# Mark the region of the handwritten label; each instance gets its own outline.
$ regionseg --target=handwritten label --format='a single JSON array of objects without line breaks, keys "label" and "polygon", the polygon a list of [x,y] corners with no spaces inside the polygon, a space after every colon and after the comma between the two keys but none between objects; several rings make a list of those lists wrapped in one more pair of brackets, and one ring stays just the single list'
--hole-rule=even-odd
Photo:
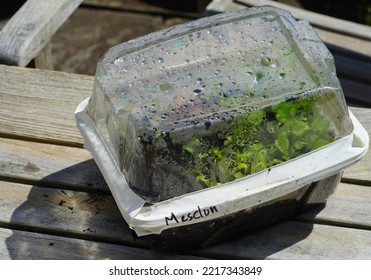
[{"label": "handwritten label", "polygon": [[198,205],[196,210],[188,213],[179,217],[178,217],[172,212],[170,216],[171,217],[165,217],[166,226],[167,225],[171,223],[182,223],[206,217],[217,212],[218,212],[218,210],[216,206],[212,206],[204,209],[201,209]]}]

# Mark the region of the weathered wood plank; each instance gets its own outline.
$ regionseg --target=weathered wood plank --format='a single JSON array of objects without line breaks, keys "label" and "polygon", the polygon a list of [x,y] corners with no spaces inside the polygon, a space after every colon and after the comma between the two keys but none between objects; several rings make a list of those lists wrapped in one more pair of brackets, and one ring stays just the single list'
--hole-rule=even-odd
[{"label": "weathered wood plank", "polygon": [[[326,27],[322,25],[313,25],[320,38],[326,43],[342,47],[371,57],[371,41],[369,37],[371,36],[367,34],[368,38],[363,38],[365,36],[357,37],[353,34],[348,35],[340,33],[334,29],[330,30],[326,29]],[[263,1],[254,1],[249,4],[241,1],[225,0],[213,0],[208,6],[205,15],[246,8],[248,7],[255,6],[263,5]],[[299,9],[294,7],[280,3],[269,1],[270,5],[274,6],[281,7],[287,10],[294,9]],[[367,31],[371,28],[360,24],[355,24],[362,26],[363,31],[366,27]],[[326,22],[327,20],[331,23],[333,18],[326,16]],[[354,30],[351,28],[346,28],[350,33]],[[341,28],[342,25],[338,26],[336,24],[330,24]],[[309,18],[310,22],[310,16],[304,16],[305,19]],[[302,10],[305,14],[308,11]],[[347,21],[343,21],[347,23],[346,26],[349,22]],[[371,34],[369,30],[369,34]],[[279,6],[284,5],[286,6]]]},{"label": "weathered wood plank", "polygon": [[[346,182],[353,183],[361,183],[369,186],[371,179],[371,150],[369,149],[363,158],[358,162],[346,169],[345,169],[342,180]],[[364,127],[371,137],[371,109],[367,108],[350,107],[350,109]]]},{"label": "weathered wood plank", "polygon": [[10,139],[0,138],[0,176],[3,180],[32,183],[44,186],[58,186],[61,188],[86,191],[91,192],[96,191],[105,193],[109,192],[107,185],[95,162],[88,151],[84,149],[64,146]]},{"label": "weathered wood plank", "polygon": [[206,9],[205,14],[206,15],[212,14],[225,12],[227,11],[231,11],[244,8],[247,8],[240,4],[239,4],[232,0],[214,0],[210,2]]},{"label": "weathered wood plank", "polygon": [[[105,181],[90,154],[87,150],[78,148],[19,140],[0,138],[0,178],[11,181],[32,183],[44,186],[52,186],[57,185],[61,188],[90,192],[95,191],[106,193],[109,191]],[[360,161],[345,170],[343,177],[344,182],[360,183],[366,185],[371,185],[370,163],[371,157],[371,150]],[[365,114],[365,118],[370,115]],[[358,111],[353,108],[357,113]],[[370,124],[371,121],[366,123]]]},{"label": "weathered wood plank", "polygon": [[50,1],[32,0],[28,0],[7,23],[0,32],[0,63],[12,65],[26,66],[32,59],[36,57],[49,41],[51,37],[56,31],[80,4],[83,0],[56,0]]},{"label": "weathered wood plank", "polygon": [[330,196],[324,208],[315,208],[301,214],[297,217],[299,220],[317,223],[324,223],[333,225],[357,228],[371,230],[371,187],[355,185],[356,184],[347,184],[341,183],[335,192],[335,193]]},{"label": "weathered wood plank", "polygon": [[371,40],[371,27],[364,25],[340,19],[317,13],[274,1],[266,0],[236,0],[236,2],[246,5],[251,6],[257,6],[268,5],[273,6],[287,10],[291,12],[295,18],[304,19],[308,21],[315,26],[318,26],[324,29],[330,30],[337,33],[344,34],[348,35],[352,37],[362,38],[367,40]]},{"label": "weathered wood plank", "polygon": [[360,38],[353,37],[342,34],[336,33],[323,29],[319,27],[314,27],[314,28],[321,40],[327,44],[329,44],[341,47],[361,54],[371,57],[371,41]]},{"label": "weathered wood plank", "polygon": [[10,135],[14,137],[37,139],[39,141],[70,145],[75,146],[81,146],[83,141],[75,123],[74,113],[77,106],[80,102],[91,95],[93,86],[93,77],[88,76],[41,70],[32,69],[0,65],[0,135]]},{"label": "weathered wood plank", "polygon": [[[55,72],[0,66],[1,77],[0,84],[0,96],[2,101],[0,104],[0,133],[2,134],[43,140],[58,143],[65,142],[71,145],[82,145],[83,140],[76,127],[73,113],[78,103],[85,98],[91,95],[93,77]],[[352,178],[360,180],[370,180],[371,175],[370,171],[371,154],[369,151],[363,160],[345,171],[344,176],[349,179]],[[370,109],[352,107],[351,109],[368,131],[371,131],[371,118]],[[14,157],[18,152],[14,150]]]},{"label": "weathered wood plank", "polygon": [[218,245],[202,250],[199,254],[205,257],[212,256],[216,258],[253,259],[272,259],[295,260],[305,259],[308,260],[319,260],[323,259],[334,260],[346,259],[347,260],[359,260],[363,259],[368,260],[371,258],[371,231],[338,227],[316,224],[307,224],[299,222],[287,221],[277,225],[244,237],[240,239]]},{"label": "weathered wood plank", "polygon": [[[93,84],[93,77],[88,76],[48,71],[5,66],[0,66],[0,98],[2,102],[0,104],[0,135],[13,137],[34,139],[39,141],[76,146],[82,146],[83,141],[82,137],[76,127],[74,113],[77,105],[84,99],[91,96]],[[344,176],[360,180],[371,180],[371,175],[369,162],[371,162],[371,152],[368,152],[363,160],[359,163],[346,170]],[[351,109],[359,120],[365,127],[367,131],[371,131],[371,120],[370,115],[371,109],[367,108],[358,108],[352,107]]]},{"label": "weathered wood plank", "polygon": [[149,250],[121,245],[77,239],[23,231],[0,228],[0,259],[3,260],[89,260],[131,260],[154,259],[200,259],[200,257],[186,255],[170,254],[162,253]]},{"label": "weathered wood plank", "polygon": [[[145,246],[145,240],[136,238],[123,219],[113,199],[110,195],[93,194],[33,186],[0,181],[0,226],[18,229],[27,229],[37,232],[107,242],[112,242],[122,244],[129,244],[137,246]],[[349,186],[341,184],[336,192],[329,200],[329,209],[316,209],[303,216],[307,221],[324,223],[333,224],[334,220],[360,229],[363,222],[371,233],[370,228],[371,214],[368,206],[371,202],[371,188],[361,186],[362,190],[354,186]],[[302,233],[296,233],[295,226],[290,234],[291,238],[298,239]],[[271,230],[272,238],[277,235],[273,226]],[[311,238],[316,239],[315,234]],[[335,229],[333,234],[337,234]],[[349,192],[353,195],[348,196]]]},{"label": "weathered wood plank", "polygon": [[174,1],[170,0],[166,1],[152,1],[130,0],[84,0],[83,4],[96,7],[107,8],[111,8],[118,9],[126,11],[133,11],[147,13],[155,13],[173,16],[177,16],[196,17],[202,12],[210,0],[196,0],[180,1],[178,0]]},{"label": "weathered wood plank", "polygon": [[53,66],[52,51],[50,42],[46,44],[46,45],[39,53],[35,58],[35,67],[39,69],[52,70],[53,70]]},{"label": "weathered wood plank", "polygon": [[18,229],[27,229],[37,232],[94,240],[130,244],[145,246],[144,240],[136,240],[135,236],[129,228],[120,213],[111,195],[107,195],[72,191],[60,189],[45,188],[34,186],[6,182],[0,181],[0,206],[1,210],[0,219],[0,226]]}]

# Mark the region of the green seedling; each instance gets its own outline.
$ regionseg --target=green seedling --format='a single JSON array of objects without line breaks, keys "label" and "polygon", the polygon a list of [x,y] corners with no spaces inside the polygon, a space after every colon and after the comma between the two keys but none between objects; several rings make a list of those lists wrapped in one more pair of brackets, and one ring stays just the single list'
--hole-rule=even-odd
[{"label": "green seedling", "polygon": [[320,148],[334,141],[334,136],[330,128],[330,121],[324,117],[319,108],[319,97],[311,97],[309,98],[296,98],[255,111],[247,111],[243,114],[228,120],[228,129],[215,135],[200,137],[195,136],[183,143],[183,150],[188,158],[188,173],[194,174],[197,180],[207,187],[223,184],[253,174]]}]

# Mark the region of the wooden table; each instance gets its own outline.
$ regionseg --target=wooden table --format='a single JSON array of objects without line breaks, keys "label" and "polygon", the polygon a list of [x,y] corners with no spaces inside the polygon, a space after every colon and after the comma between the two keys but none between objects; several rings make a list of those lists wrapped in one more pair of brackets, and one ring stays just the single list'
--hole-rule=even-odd
[{"label": "wooden table", "polygon": [[[232,241],[182,255],[151,251],[143,240],[136,238],[123,219],[102,176],[89,152],[83,149],[83,140],[75,125],[74,112],[80,102],[91,95],[94,77],[50,71],[0,65],[0,259],[197,259],[201,258],[264,259],[371,259],[371,151],[358,163],[345,170],[342,181],[323,209],[314,209],[277,225]],[[371,109],[360,106],[350,108],[370,134],[371,131]]]}]

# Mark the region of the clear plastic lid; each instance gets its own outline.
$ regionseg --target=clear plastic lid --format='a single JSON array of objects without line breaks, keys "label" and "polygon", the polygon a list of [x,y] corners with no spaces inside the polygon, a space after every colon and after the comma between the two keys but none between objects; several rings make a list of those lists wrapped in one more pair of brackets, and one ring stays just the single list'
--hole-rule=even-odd
[{"label": "clear plastic lid", "polygon": [[96,125],[132,190],[149,202],[160,201],[208,187],[215,187],[247,176],[321,148],[351,132],[352,128],[340,84],[336,76],[333,58],[309,24],[304,21],[297,21],[287,12],[271,7],[260,7],[213,16],[157,32],[119,45],[109,50],[98,64],[94,92],[89,105],[88,113]]}]

